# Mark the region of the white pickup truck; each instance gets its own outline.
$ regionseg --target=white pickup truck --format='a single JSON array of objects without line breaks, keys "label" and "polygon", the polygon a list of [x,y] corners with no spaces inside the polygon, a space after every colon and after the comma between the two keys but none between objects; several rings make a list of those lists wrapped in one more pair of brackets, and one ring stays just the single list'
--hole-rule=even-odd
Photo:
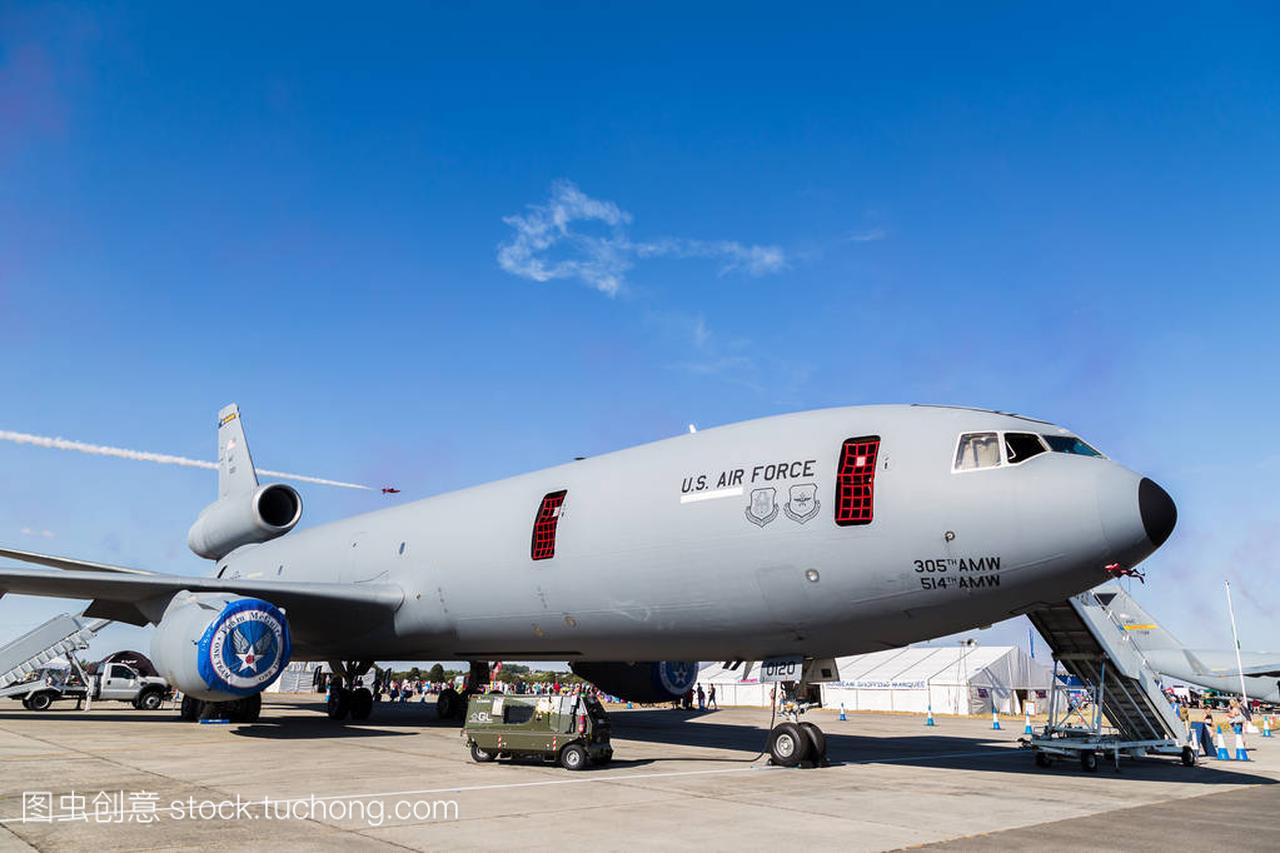
[{"label": "white pickup truck", "polygon": [[140,710],[158,710],[171,690],[164,678],[141,675],[129,665],[121,663],[106,663],[101,674],[92,678],[92,692],[79,678],[68,678],[65,671],[48,671],[37,673],[35,678],[22,684],[29,689],[9,694],[21,700],[25,708],[38,711],[46,710],[58,699],[85,700],[91,693],[94,701],[127,701]]}]

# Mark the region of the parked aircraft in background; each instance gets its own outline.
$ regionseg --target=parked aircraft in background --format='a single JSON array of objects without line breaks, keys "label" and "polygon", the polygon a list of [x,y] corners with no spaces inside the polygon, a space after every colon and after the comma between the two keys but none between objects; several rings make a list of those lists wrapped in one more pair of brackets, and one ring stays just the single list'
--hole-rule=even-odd
[{"label": "parked aircraft in background", "polygon": [[[1139,563],[1166,540],[1176,523],[1175,503],[1156,483],[1115,463],[1067,430],[1044,421],[988,410],[920,404],[840,408],[772,417],[696,432],[290,533],[302,515],[302,500],[290,485],[258,484],[236,406],[219,413],[219,498],[202,512],[188,534],[190,549],[216,563],[211,577],[187,577],[9,550],[0,554],[61,570],[0,568],[0,587],[8,592],[88,599],[87,615],[156,626],[152,658],[163,675],[186,694],[188,717],[210,702],[239,720],[257,717],[261,693],[291,657],[328,660],[339,677],[328,702],[332,717],[366,718],[373,705],[369,690],[354,686],[376,659],[457,659],[471,662],[473,685],[487,680],[489,660],[565,660],[610,694],[669,698],[684,693],[697,677],[697,660],[749,661],[788,656],[818,659],[895,647],[993,623],[1084,591]],[[457,713],[463,698],[447,689],[438,702],[442,715]],[[784,722],[770,743],[799,736]]]},{"label": "parked aircraft in background", "polygon": [[1237,696],[1241,690],[1240,673],[1245,675],[1244,686],[1249,698],[1273,704],[1280,704],[1280,652],[1240,652],[1241,670],[1234,649],[1188,649],[1163,627],[1117,583],[1110,583],[1095,591],[1098,598],[1112,615],[1118,627],[1145,656],[1152,669],[1170,678],[1194,685]]}]

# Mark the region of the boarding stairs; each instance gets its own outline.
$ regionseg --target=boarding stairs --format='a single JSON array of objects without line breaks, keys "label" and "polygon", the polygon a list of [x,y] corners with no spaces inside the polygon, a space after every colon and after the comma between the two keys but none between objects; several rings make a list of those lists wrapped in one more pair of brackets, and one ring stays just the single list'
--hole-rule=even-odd
[{"label": "boarding stairs", "polygon": [[40,670],[59,657],[65,657],[71,665],[80,669],[75,653],[87,649],[94,635],[109,624],[110,620],[93,620],[70,614],[60,614],[0,648],[0,697],[12,696],[30,691],[30,684],[26,683],[32,674]]},{"label": "boarding stairs", "polygon": [[[1179,754],[1187,742],[1186,727],[1165,696],[1157,674],[1132,642],[1123,627],[1090,591],[1026,614],[1050,647],[1055,661],[1055,683],[1059,665],[1086,686],[1094,700],[1093,722],[1077,728],[1057,719],[1057,684],[1050,701],[1050,719],[1041,737],[1032,739],[1031,746],[1051,752],[1079,753],[1081,749],[1095,749],[1100,753],[1141,755],[1146,751]],[[1112,730],[1103,731],[1103,715]]]}]

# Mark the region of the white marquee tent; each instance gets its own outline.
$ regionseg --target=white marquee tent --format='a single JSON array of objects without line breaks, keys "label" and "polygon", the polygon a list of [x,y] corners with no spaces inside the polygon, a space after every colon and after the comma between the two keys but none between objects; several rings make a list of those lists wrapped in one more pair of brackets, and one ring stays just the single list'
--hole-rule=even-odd
[{"label": "white marquee tent", "polygon": [[[1033,702],[1043,711],[1052,676],[1050,667],[1029,657],[1019,646],[917,646],[838,658],[839,682],[821,685],[824,706],[834,709],[842,705],[848,710],[898,711],[924,713],[931,707],[935,714],[989,714],[993,707],[1003,713],[1021,713],[1025,702]],[[759,668],[754,668],[748,681],[741,680],[742,668],[734,671],[715,663],[703,664],[698,680],[705,686],[715,683],[718,705],[769,705],[772,686],[754,680]]]}]

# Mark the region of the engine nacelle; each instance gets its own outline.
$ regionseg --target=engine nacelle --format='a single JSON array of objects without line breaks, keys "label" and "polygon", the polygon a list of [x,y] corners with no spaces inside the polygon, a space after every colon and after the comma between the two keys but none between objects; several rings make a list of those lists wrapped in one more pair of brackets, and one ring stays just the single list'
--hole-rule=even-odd
[{"label": "engine nacelle", "polygon": [[188,545],[195,554],[208,559],[219,560],[235,549],[245,544],[265,542],[283,535],[293,529],[302,515],[302,500],[297,491],[289,486],[277,483],[259,487],[247,496],[222,498],[206,507],[189,530]]},{"label": "engine nacelle", "polygon": [[630,663],[618,662],[574,662],[569,665],[573,672],[606,693],[616,696],[624,700],[639,703],[656,703],[672,701],[686,694],[696,683],[700,664],[695,661],[659,661]]},{"label": "engine nacelle", "polygon": [[266,601],[223,593],[194,593],[182,591],[173,598],[156,627],[152,642],[152,660],[160,674],[173,686],[187,695],[206,701],[228,701],[260,693],[278,677],[290,659],[291,647],[289,628],[283,611]]}]

